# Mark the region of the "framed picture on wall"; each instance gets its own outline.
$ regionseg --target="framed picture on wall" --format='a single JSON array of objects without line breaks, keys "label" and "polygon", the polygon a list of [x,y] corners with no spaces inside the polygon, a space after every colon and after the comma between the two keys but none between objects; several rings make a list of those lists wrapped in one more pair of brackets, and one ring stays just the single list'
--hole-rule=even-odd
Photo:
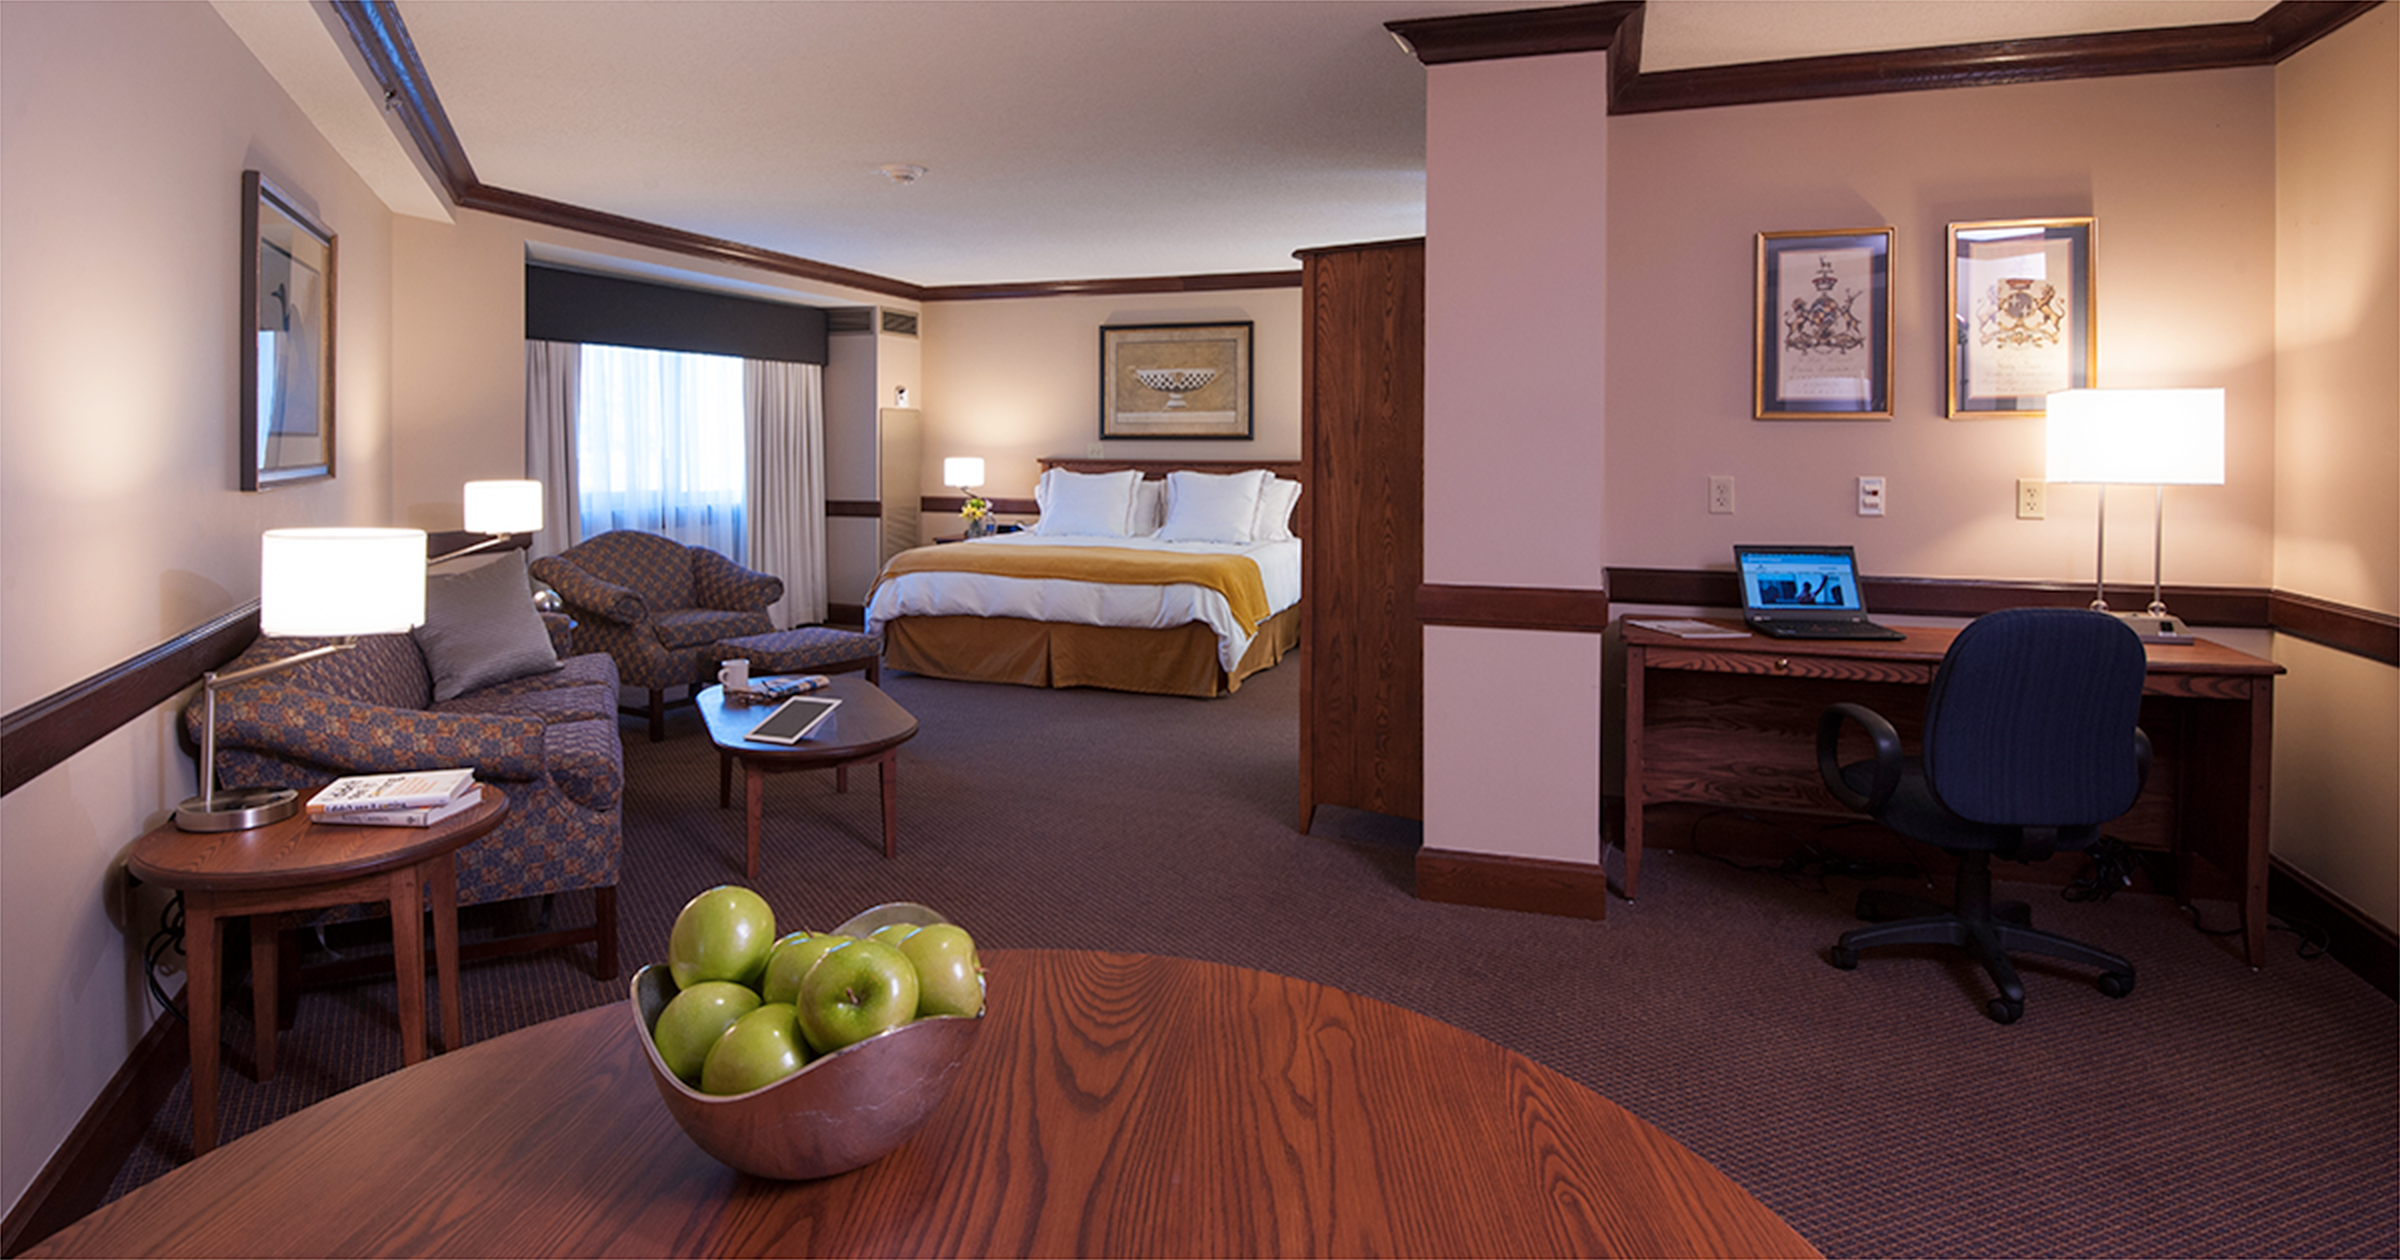
[{"label": "framed picture on wall", "polygon": [[1759,419],[1889,418],[1891,414],[1892,347],[1891,272],[1895,230],[1889,226],[1838,231],[1759,233],[1755,241],[1754,416]]},{"label": "framed picture on wall", "polygon": [[254,170],[243,172],[241,293],[243,330],[240,352],[240,486],[247,492],[334,476],[334,338],[336,237]]},{"label": "framed picture on wall", "polygon": [[1253,437],[1252,322],[1101,327],[1100,436],[1105,439],[1247,439]]},{"label": "framed picture on wall", "polygon": [[1953,323],[1948,352],[1948,413],[1949,417],[2022,417],[2045,415],[2047,393],[2096,384],[2095,280],[2096,219],[2083,217],[1954,223],[1949,226],[1948,306]]}]

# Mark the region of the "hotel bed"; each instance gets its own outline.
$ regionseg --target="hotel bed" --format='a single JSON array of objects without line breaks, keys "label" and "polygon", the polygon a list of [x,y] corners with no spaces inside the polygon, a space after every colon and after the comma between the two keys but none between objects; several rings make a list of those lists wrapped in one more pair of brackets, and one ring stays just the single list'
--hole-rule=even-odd
[{"label": "hotel bed", "polygon": [[1299,491],[1293,463],[1046,460],[1037,498],[1042,520],[1028,532],[915,549],[892,559],[868,601],[867,631],[883,637],[886,665],[938,677],[1050,687],[1086,686],[1205,698],[1232,692],[1250,675],[1277,662],[1300,641],[1301,541],[1289,529]]}]

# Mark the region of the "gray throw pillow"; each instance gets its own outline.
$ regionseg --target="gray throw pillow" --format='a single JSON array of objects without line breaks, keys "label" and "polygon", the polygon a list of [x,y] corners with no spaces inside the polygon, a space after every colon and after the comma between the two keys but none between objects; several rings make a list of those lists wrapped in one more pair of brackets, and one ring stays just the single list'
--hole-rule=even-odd
[{"label": "gray throw pillow", "polygon": [[425,622],[412,632],[433,681],[433,699],[437,704],[491,685],[562,668],[535,606],[522,553],[511,551],[490,563],[465,572],[428,576]]}]

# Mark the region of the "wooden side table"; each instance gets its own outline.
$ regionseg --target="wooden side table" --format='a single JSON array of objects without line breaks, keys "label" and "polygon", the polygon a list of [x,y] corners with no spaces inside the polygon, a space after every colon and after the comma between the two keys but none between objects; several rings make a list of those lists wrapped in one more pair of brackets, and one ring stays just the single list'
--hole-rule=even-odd
[{"label": "wooden side table", "polygon": [[[479,784],[480,804],[429,827],[340,826],[311,823],[305,813],[249,831],[186,833],[169,822],[141,837],[127,854],[127,867],[137,878],[182,892],[184,911],[194,1155],[207,1153],[216,1145],[221,986],[219,920],[377,901],[390,903],[404,1064],[416,1064],[425,1058],[426,1027],[423,964],[423,889],[430,885],[444,1048],[461,1045],[455,850],[492,830],[507,813],[508,801],[495,787]],[[251,940],[257,1078],[272,1079],[275,1061],[277,966],[274,932],[253,930]]]}]

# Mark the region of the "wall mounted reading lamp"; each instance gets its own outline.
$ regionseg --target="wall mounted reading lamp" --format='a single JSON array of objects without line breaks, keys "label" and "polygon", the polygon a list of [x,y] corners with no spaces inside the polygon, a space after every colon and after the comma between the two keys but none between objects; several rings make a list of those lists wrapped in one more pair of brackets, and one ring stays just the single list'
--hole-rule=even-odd
[{"label": "wall mounted reading lamp", "polygon": [[477,480],[463,484],[463,526],[466,531],[493,535],[482,541],[431,559],[427,564],[437,564],[505,544],[516,535],[537,532],[543,524],[544,501],[542,483],[534,480]]},{"label": "wall mounted reading lamp", "polygon": [[2163,492],[2166,485],[2223,485],[2225,480],[2224,393],[2223,389],[2077,389],[2048,394],[2046,421],[2047,482],[2100,485],[2100,499],[2094,609],[2105,612],[2105,495],[2110,483],[2155,486],[2153,598],[2145,614],[2116,613],[2147,641],[2192,642],[2183,624],[2168,614],[2163,602]]},{"label": "wall mounted reading lamp", "polygon": [[296,791],[288,789],[218,789],[215,782],[216,696],[219,689],[351,649],[357,635],[406,632],[424,620],[427,536],[423,530],[379,528],[270,529],[261,538],[260,627],[265,636],[340,636],[342,640],[224,675],[213,671],[203,674],[204,709],[198,795],[184,801],[173,815],[177,826],[189,832],[223,832],[262,826],[293,815],[299,808]]}]

